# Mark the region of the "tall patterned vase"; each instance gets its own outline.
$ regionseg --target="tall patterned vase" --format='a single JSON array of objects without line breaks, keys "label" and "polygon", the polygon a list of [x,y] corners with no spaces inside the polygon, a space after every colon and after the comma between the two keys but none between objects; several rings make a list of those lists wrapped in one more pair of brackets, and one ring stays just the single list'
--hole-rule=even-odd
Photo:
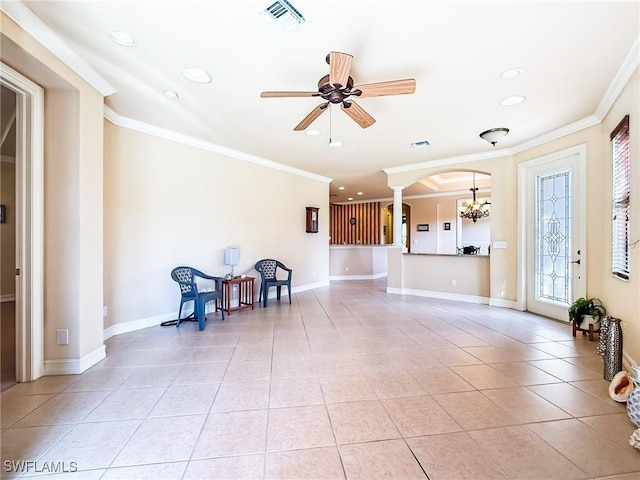
[{"label": "tall patterned vase", "polygon": [[611,381],[616,374],[622,370],[622,341],[623,343],[622,330],[620,324],[620,319],[608,316],[602,320],[600,330],[600,338],[597,348],[597,352],[603,357],[604,367],[603,375],[605,380]]},{"label": "tall patterned vase", "polygon": [[634,383],[634,389],[630,394],[627,400],[627,412],[628,416],[631,421],[636,427],[640,428],[640,366],[632,367],[632,379]]}]

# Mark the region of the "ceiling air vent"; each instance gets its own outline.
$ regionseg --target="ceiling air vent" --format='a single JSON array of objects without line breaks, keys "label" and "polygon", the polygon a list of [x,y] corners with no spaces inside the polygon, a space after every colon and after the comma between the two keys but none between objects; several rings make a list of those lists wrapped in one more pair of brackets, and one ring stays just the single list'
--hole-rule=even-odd
[{"label": "ceiling air vent", "polygon": [[286,0],[278,0],[269,6],[263,11],[260,12],[260,16],[273,26],[284,36],[295,30],[307,22],[304,16]]}]

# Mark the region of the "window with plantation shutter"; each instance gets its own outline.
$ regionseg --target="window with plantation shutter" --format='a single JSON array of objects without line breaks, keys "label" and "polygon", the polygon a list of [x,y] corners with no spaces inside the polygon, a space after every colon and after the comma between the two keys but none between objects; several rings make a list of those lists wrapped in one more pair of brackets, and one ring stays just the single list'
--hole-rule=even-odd
[{"label": "window with plantation shutter", "polygon": [[627,114],[613,131],[611,137],[613,156],[612,215],[612,273],[620,279],[629,279],[629,252],[630,224],[629,220],[630,206],[630,166],[629,135],[629,117]]}]

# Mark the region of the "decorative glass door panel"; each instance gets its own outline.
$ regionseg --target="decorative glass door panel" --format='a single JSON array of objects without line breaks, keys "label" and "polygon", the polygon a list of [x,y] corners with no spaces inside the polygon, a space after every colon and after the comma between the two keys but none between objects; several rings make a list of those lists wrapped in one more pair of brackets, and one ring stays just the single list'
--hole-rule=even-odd
[{"label": "decorative glass door panel", "polygon": [[571,273],[570,267],[571,243],[571,174],[569,170],[536,175],[536,196],[535,265],[536,295],[537,299],[561,304],[565,306],[569,306]]}]

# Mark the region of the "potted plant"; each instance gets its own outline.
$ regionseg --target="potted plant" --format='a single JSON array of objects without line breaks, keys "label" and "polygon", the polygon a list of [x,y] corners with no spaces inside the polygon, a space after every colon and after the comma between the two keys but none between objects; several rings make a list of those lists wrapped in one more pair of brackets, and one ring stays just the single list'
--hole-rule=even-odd
[{"label": "potted plant", "polygon": [[[574,301],[568,310],[569,318],[577,327],[583,328],[587,327],[590,323],[597,324],[606,314],[606,310],[601,301],[596,298],[588,298],[581,297]],[[581,327],[584,321],[586,321],[585,326]]]}]

